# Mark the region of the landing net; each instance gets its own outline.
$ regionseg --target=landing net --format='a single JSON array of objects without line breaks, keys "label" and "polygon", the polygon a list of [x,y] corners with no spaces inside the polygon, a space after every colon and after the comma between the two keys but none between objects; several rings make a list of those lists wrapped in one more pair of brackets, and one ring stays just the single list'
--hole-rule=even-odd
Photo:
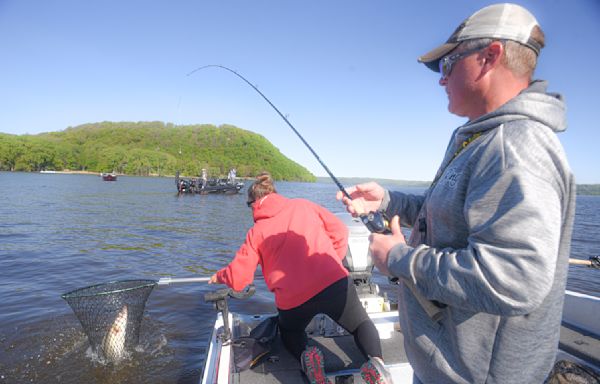
[{"label": "landing net", "polygon": [[100,284],[78,289],[64,294],[60,297],[66,300],[79,320],[93,350],[102,358],[109,361],[116,362],[126,356],[128,351],[138,345],[140,326],[146,301],[157,282],[153,280],[125,280]]}]

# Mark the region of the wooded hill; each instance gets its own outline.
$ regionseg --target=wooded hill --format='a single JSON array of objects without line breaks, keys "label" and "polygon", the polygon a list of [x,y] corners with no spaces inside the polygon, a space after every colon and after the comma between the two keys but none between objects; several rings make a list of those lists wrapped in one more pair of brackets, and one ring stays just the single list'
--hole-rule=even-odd
[{"label": "wooded hill", "polygon": [[236,168],[238,177],[254,177],[259,171],[268,170],[276,180],[315,181],[315,177],[307,169],[287,158],[265,138],[258,134],[229,125],[214,126],[209,124],[181,126],[159,122],[103,122],[76,126],[63,131],[29,135],[13,135],[0,133],[0,170],[11,171],[69,170],[76,171],[109,172],[132,175],[174,175],[179,170],[181,175],[198,176],[203,168],[207,169],[209,177],[225,177],[231,168]]},{"label": "wooded hill", "polygon": [[578,184],[576,189],[578,195],[600,195],[600,184]]}]

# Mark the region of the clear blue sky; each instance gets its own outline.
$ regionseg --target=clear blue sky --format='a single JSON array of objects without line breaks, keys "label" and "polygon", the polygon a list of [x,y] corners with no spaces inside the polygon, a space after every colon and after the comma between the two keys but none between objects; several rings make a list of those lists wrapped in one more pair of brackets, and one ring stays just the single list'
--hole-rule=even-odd
[{"label": "clear blue sky", "polygon": [[[0,71],[2,78],[0,89],[0,132],[18,134],[58,131],[85,123],[105,121],[161,121],[179,124],[231,124],[263,135],[286,155],[320,176],[327,175],[281,118],[253,90],[229,72],[213,68],[185,76],[201,65],[218,64],[231,67],[249,79],[284,113],[337,177],[356,176],[411,180],[432,180],[453,129],[466,121],[448,113],[445,92],[438,84],[438,76],[417,62],[416,57],[443,42],[464,18],[492,1],[307,0],[303,1],[263,0],[176,0],[172,1],[106,0],[0,0]],[[578,183],[600,183],[600,132],[598,112],[600,108],[600,0],[525,0],[516,2],[533,11],[546,34],[547,46],[542,52],[536,78],[547,79],[551,91],[563,93],[568,105],[569,130],[559,136],[565,147]]]}]

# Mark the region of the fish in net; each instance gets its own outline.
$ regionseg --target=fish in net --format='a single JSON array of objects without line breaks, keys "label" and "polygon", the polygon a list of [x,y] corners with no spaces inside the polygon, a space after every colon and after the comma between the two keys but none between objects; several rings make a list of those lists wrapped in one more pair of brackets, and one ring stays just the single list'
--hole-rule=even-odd
[{"label": "fish in net", "polygon": [[147,299],[157,282],[153,280],[125,280],[94,285],[78,289],[61,295],[67,302],[80,322],[94,352],[106,361],[117,363],[127,356],[129,351],[139,344],[139,333],[144,309]]}]

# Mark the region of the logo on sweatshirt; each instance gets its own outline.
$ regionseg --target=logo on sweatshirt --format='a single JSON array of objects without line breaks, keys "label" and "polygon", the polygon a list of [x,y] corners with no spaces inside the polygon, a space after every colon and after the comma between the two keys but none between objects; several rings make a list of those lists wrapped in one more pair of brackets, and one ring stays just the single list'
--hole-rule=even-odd
[{"label": "logo on sweatshirt", "polygon": [[442,184],[451,189],[456,189],[457,183],[459,179],[462,174],[462,172],[457,171],[457,169],[453,167],[451,167],[445,171],[444,175],[442,179]]}]

